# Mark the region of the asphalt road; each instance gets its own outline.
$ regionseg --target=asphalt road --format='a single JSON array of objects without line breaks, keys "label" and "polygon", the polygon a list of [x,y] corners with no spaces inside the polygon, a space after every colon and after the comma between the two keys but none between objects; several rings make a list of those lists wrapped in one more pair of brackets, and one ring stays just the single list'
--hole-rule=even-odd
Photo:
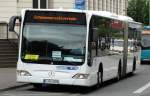
[{"label": "asphalt road", "polygon": [[73,86],[51,86],[40,89],[36,89],[31,85],[21,86],[17,88],[11,88],[7,90],[1,91],[0,96],[150,96],[150,65],[142,65],[135,74],[136,75],[127,75],[129,76],[123,79],[118,82],[114,79],[108,81],[103,84],[101,88],[95,89],[94,87],[90,88],[86,88]]}]

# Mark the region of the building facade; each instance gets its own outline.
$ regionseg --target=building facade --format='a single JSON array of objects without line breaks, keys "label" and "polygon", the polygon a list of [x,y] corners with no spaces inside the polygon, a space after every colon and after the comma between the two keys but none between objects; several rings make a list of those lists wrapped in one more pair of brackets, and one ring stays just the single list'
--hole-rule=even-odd
[{"label": "building facade", "polygon": [[[8,22],[10,17],[14,15],[20,15],[20,13],[21,9],[28,8],[39,8],[46,9],[57,8],[70,9],[74,9],[76,4],[76,0],[0,0],[0,21],[4,21]],[[118,14],[122,15],[126,15],[126,11],[128,0],[81,0],[82,1],[84,2],[84,9],[87,10],[97,10],[108,11]],[[79,1],[81,1],[79,0],[77,0]]]}]

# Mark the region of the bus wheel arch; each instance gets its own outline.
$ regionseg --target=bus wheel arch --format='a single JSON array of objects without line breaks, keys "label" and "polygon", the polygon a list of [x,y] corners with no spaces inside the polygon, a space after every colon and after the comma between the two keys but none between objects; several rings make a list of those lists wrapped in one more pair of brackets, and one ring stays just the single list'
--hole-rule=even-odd
[{"label": "bus wheel arch", "polygon": [[99,65],[97,75],[97,87],[101,87],[100,86],[103,82],[103,66],[102,61]]},{"label": "bus wheel arch", "polygon": [[132,72],[133,74],[135,70],[136,72],[136,57],[134,56],[133,61],[133,65]]}]

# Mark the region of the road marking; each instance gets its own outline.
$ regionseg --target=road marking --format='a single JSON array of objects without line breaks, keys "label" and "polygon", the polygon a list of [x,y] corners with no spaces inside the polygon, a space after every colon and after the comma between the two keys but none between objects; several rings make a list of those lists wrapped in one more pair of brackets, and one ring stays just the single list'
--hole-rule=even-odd
[{"label": "road marking", "polygon": [[80,94],[78,93],[69,95],[70,96],[80,96]]},{"label": "road marking", "polygon": [[0,93],[3,92],[12,90],[20,88],[29,86],[31,84],[24,83],[26,84],[22,84],[10,87],[2,89],[0,89]]},{"label": "road marking", "polygon": [[[17,93],[16,94],[2,94],[2,96],[51,96],[52,95],[52,96],[68,96],[68,95],[65,94],[59,94],[57,93],[57,94],[52,94],[52,93],[49,93],[47,94],[47,93],[43,94],[40,93],[40,94],[34,94],[34,93],[33,94],[17,94]],[[0,96],[1,96],[1,95]],[[70,95],[69,96],[70,96]]]},{"label": "road marking", "polygon": [[0,96],[80,96],[80,94],[78,93],[72,93],[74,94],[66,93],[2,93],[4,94],[0,94]]},{"label": "road marking", "polygon": [[143,92],[145,90],[150,87],[150,82],[148,83],[142,87],[133,92],[134,94],[138,94]]}]

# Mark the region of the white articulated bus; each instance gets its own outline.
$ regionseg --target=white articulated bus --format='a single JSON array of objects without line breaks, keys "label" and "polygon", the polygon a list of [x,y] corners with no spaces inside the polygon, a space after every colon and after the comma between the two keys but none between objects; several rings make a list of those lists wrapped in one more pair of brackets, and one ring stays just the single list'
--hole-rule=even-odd
[{"label": "white articulated bus", "polygon": [[[10,31],[14,31],[14,28],[16,19],[20,19],[21,23],[21,27],[19,49],[19,55],[17,65],[17,81],[20,82],[32,83],[35,87],[39,87],[43,84],[53,84],[68,85],[87,86],[100,85],[103,81],[117,77],[119,79],[122,77],[123,69],[126,69],[124,73],[133,72],[136,70],[136,65],[139,60],[138,55],[139,49],[136,43],[138,39],[137,38],[137,32],[134,31],[132,27],[130,29],[129,23],[135,23],[130,17],[120,16],[112,13],[101,11],[85,11],[81,10],[41,9],[27,9],[22,11],[21,17],[12,17],[10,21],[9,26]],[[124,31],[129,28],[132,34],[128,34],[128,31]],[[120,47],[117,47],[118,41],[121,41]],[[127,44],[129,40],[131,44]]]}]

